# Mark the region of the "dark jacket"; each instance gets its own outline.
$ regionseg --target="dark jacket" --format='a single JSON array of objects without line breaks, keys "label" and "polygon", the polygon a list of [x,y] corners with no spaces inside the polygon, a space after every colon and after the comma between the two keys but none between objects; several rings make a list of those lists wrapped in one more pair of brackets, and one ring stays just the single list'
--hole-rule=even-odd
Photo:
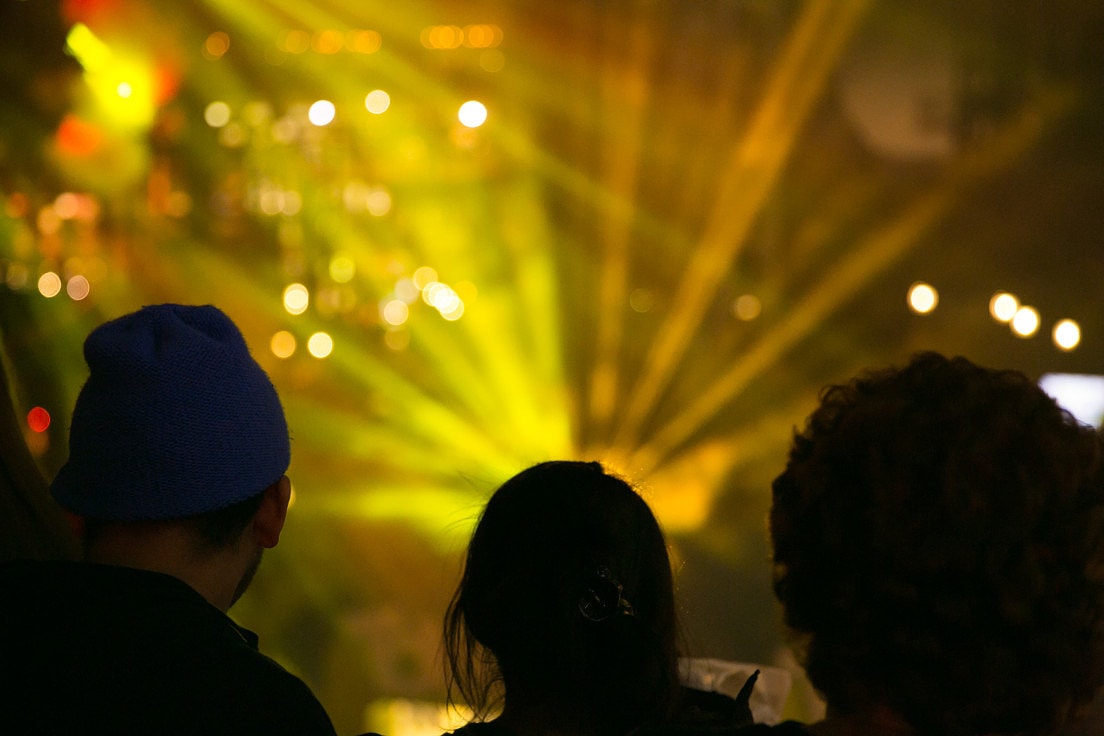
[{"label": "dark jacket", "polygon": [[239,627],[185,583],[173,577],[153,572],[84,563],[23,561],[0,563],[0,734],[73,734],[77,733],[158,734],[331,736],[335,732],[325,711],[306,685],[257,650],[257,636]]}]

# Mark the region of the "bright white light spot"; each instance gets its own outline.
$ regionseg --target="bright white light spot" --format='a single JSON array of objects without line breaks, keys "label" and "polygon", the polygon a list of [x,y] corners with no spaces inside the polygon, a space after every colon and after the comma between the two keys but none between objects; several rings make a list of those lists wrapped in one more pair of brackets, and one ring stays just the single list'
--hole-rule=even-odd
[{"label": "bright white light spot", "polygon": [[451,287],[442,284],[442,288],[435,290],[433,297],[433,306],[443,314],[454,312],[461,303],[460,298]]},{"label": "bright white light spot", "polygon": [[286,359],[293,355],[297,347],[296,339],[293,334],[286,330],[282,330],[275,333],[272,337],[270,343],[270,349],[275,356],[281,359]]},{"label": "bright white light spot", "polygon": [[750,321],[755,319],[761,314],[762,308],[761,302],[759,298],[751,294],[746,294],[739,297],[735,302],[733,306],[733,310],[736,317],[743,321]]},{"label": "bright white light spot", "polygon": [[120,82],[116,88],[116,92],[120,98],[129,99],[133,93],[133,88],[131,84],[127,82]]},{"label": "bright white light spot", "polygon": [[431,267],[424,266],[417,269],[414,273],[412,279],[415,285],[419,289],[423,289],[431,283],[436,282],[438,278],[436,270]]},{"label": "bright white light spot", "polygon": [[911,309],[915,312],[921,314],[926,314],[931,312],[936,306],[938,302],[938,292],[931,286],[923,282],[916,282],[910,288],[908,295],[908,302]]},{"label": "bright white light spot", "polygon": [[285,310],[290,314],[294,315],[298,315],[302,314],[306,311],[309,304],[309,291],[305,286],[299,283],[293,283],[286,287],[283,294],[283,301]]},{"label": "bright white light spot", "polygon": [[437,281],[433,281],[426,284],[422,290],[422,299],[428,305],[436,307],[436,301],[440,292],[445,289],[448,289],[447,285]]},{"label": "bright white light spot", "polygon": [[487,109],[482,103],[472,100],[462,104],[459,110],[458,117],[460,122],[465,126],[471,128],[479,127],[484,124],[487,118]]},{"label": "bright white light spot", "polygon": [[90,292],[90,285],[88,279],[82,275],[76,275],[69,279],[66,285],[66,291],[69,297],[75,301],[80,301],[86,298]]},{"label": "bright white light spot", "polygon": [[1020,307],[1019,300],[1012,294],[1005,292],[997,292],[992,297],[989,304],[990,315],[996,320],[1002,322],[1007,322],[1011,321]]},{"label": "bright white light spot", "polygon": [[409,317],[409,308],[406,302],[399,299],[393,299],[384,303],[380,308],[381,317],[386,324],[397,327],[405,324]]},{"label": "bright white light spot", "polygon": [[227,103],[220,101],[216,101],[207,105],[204,114],[204,119],[209,126],[215,128],[221,128],[229,123],[231,115],[231,109]]},{"label": "bright white light spot", "polygon": [[365,99],[365,107],[370,113],[378,115],[386,111],[390,105],[390,97],[388,93],[382,90],[377,89],[369,93]]},{"label": "bright white light spot", "polygon": [[336,109],[333,103],[327,100],[319,100],[312,104],[308,111],[308,120],[314,125],[320,127],[327,125],[334,120],[336,113]]},{"label": "bright white light spot", "polygon": [[316,332],[309,337],[307,347],[309,352],[313,357],[321,359],[329,356],[332,352],[334,345],[331,336],[324,332]]},{"label": "bright white light spot", "polygon": [[439,310],[443,318],[449,321],[455,321],[460,319],[463,315],[465,310],[464,304],[458,297],[452,306],[446,310]]},{"label": "bright white light spot", "polygon": [[1022,337],[1030,337],[1035,334],[1039,327],[1040,323],[1040,316],[1036,309],[1029,306],[1022,306],[1015,314],[1011,321],[1011,327],[1014,333]]},{"label": "bright white light spot", "polygon": [[60,293],[62,286],[62,281],[58,274],[51,271],[42,274],[38,281],[38,290],[43,297],[52,298]]},{"label": "bright white light spot", "polygon": [[1079,325],[1073,320],[1069,319],[1065,319],[1058,322],[1053,329],[1053,340],[1056,346],[1065,351],[1070,351],[1077,347],[1081,338],[1081,333]]}]

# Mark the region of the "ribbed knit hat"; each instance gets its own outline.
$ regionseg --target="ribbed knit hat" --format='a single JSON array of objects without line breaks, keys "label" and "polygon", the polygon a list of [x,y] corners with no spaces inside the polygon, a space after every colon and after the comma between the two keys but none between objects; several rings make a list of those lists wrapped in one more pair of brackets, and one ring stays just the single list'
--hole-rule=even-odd
[{"label": "ribbed knit hat", "polygon": [[69,458],[52,483],[51,492],[62,506],[79,515],[102,520],[149,520],[182,518],[225,507],[259,493],[281,477],[290,462],[289,434],[279,398],[267,375],[253,359],[239,330],[226,315],[213,306],[152,305],[97,327],[84,342],[84,355],[91,372],[77,399],[69,432]]}]

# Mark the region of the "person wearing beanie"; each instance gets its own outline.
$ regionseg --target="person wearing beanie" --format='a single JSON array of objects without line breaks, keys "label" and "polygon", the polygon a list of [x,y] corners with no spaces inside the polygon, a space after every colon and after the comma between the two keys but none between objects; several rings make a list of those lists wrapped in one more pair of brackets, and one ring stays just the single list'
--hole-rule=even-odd
[{"label": "person wearing beanie", "polygon": [[100,326],[89,335],[83,349],[90,374],[77,399],[69,431],[69,456],[50,487],[55,500],[83,523],[83,561],[21,561],[0,563],[0,732],[16,734],[104,733],[123,734],[284,734],[300,736],[335,733],[329,718],[306,684],[257,650],[257,636],[235,624],[226,613],[248,586],[265,550],[278,544],[290,499],[288,429],[278,395],[233,322],[216,307],[167,304],[146,307]]}]

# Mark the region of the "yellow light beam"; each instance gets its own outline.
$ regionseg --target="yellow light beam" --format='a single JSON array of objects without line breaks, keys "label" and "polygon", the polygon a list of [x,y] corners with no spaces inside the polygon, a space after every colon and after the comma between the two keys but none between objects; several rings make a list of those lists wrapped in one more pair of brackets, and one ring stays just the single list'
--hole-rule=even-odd
[{"label": "yellow light beam", "polygon": [[864,285],[915,247],[924,233],[963,196],[963,191],[999,171],[1023,153],[1039,137],[1045,125],[1070,107],[1073,96],[1064,90],[1052,90],[1012,117],[1013,122],[986,147],[963,158],[948,180],[917,200],[899,216],[848,251],[830,272],[825,274],[767,335],[740,356],[734,365],[634,454],[634,466],[648,472],[662,462],[701,426],[737,396],[755,378],[781,358],[785,351],[810,334],[828,314],[855,296]]},{"label": "yellow light beam", "polygon": [[829,75],[870,0],[817,0],[806,5],[772,73],[764,95],[746,134],[732,148],[699,245],[692,250],[689,264],[680,283],[674,305],[649,352],[643,372],[633,390],[614,442],[621,448],[635,447],[643,424],[677,368],[727,268],[737,254],[782,169],[802,125],[824,89]]},{"label": "yellow light beam", "polygon": [[[603,168],[606,173],[604,187],[613,197],[613,206],[605,209],[599,237],[604,249],[598,284],[597,327],[597,347],[594,367],[590,374],[589,401],[590,417],[599,433],[603,433],[612,414],[617,397],[618,375],[618,355],[622,338],[628,279],[630,233],[634,219],[631,204],[636,190],[642,144],[644,111],[649,94],[650,81],[645,75],[653,49],[654,42],[647,23],[639,18],[630,23],[627,53],[606,53],[602,77],[602,96],[609,112],[605,116],[607,141],[602,145],[607,154]],[[606,19],[621,28],[626,22],[619,17]]]},{"label": "yellow light beam", "polygon": [[[364,402],[373,395],[397,409],[388,424],[402,428],[429,453],[459,446],[488,468],[516,467],[518,459],[506,438],[495,436],[496,425],[471,420],[458,411],[456,403],[445,404],[364,347],[362,337],[346,339],[344,331],[333,331],[338,346],[326,361],[326,371],[355,378],[355,389]],[[262,311],[273,321],[262,341],[252,338],[249,343],[256,346],[267,344],[267,338],[278,326],[287,327],[288,320],[278,300],[259,286],[273,279],[258,279],[256,271],[248,274],[233,260],[209,249],[185,247],[175,252],[165,244],[155,251],[132,254],[134,272],[146,274],[151,288],[156,286],[158,298],[193,303],[198,301],[216,304],[233,316],[245,333],[248,326],[262,319]],[[329,324],[315,319],[308,314],[290,320],[298,330],[306,333],[330,328]]]}]

